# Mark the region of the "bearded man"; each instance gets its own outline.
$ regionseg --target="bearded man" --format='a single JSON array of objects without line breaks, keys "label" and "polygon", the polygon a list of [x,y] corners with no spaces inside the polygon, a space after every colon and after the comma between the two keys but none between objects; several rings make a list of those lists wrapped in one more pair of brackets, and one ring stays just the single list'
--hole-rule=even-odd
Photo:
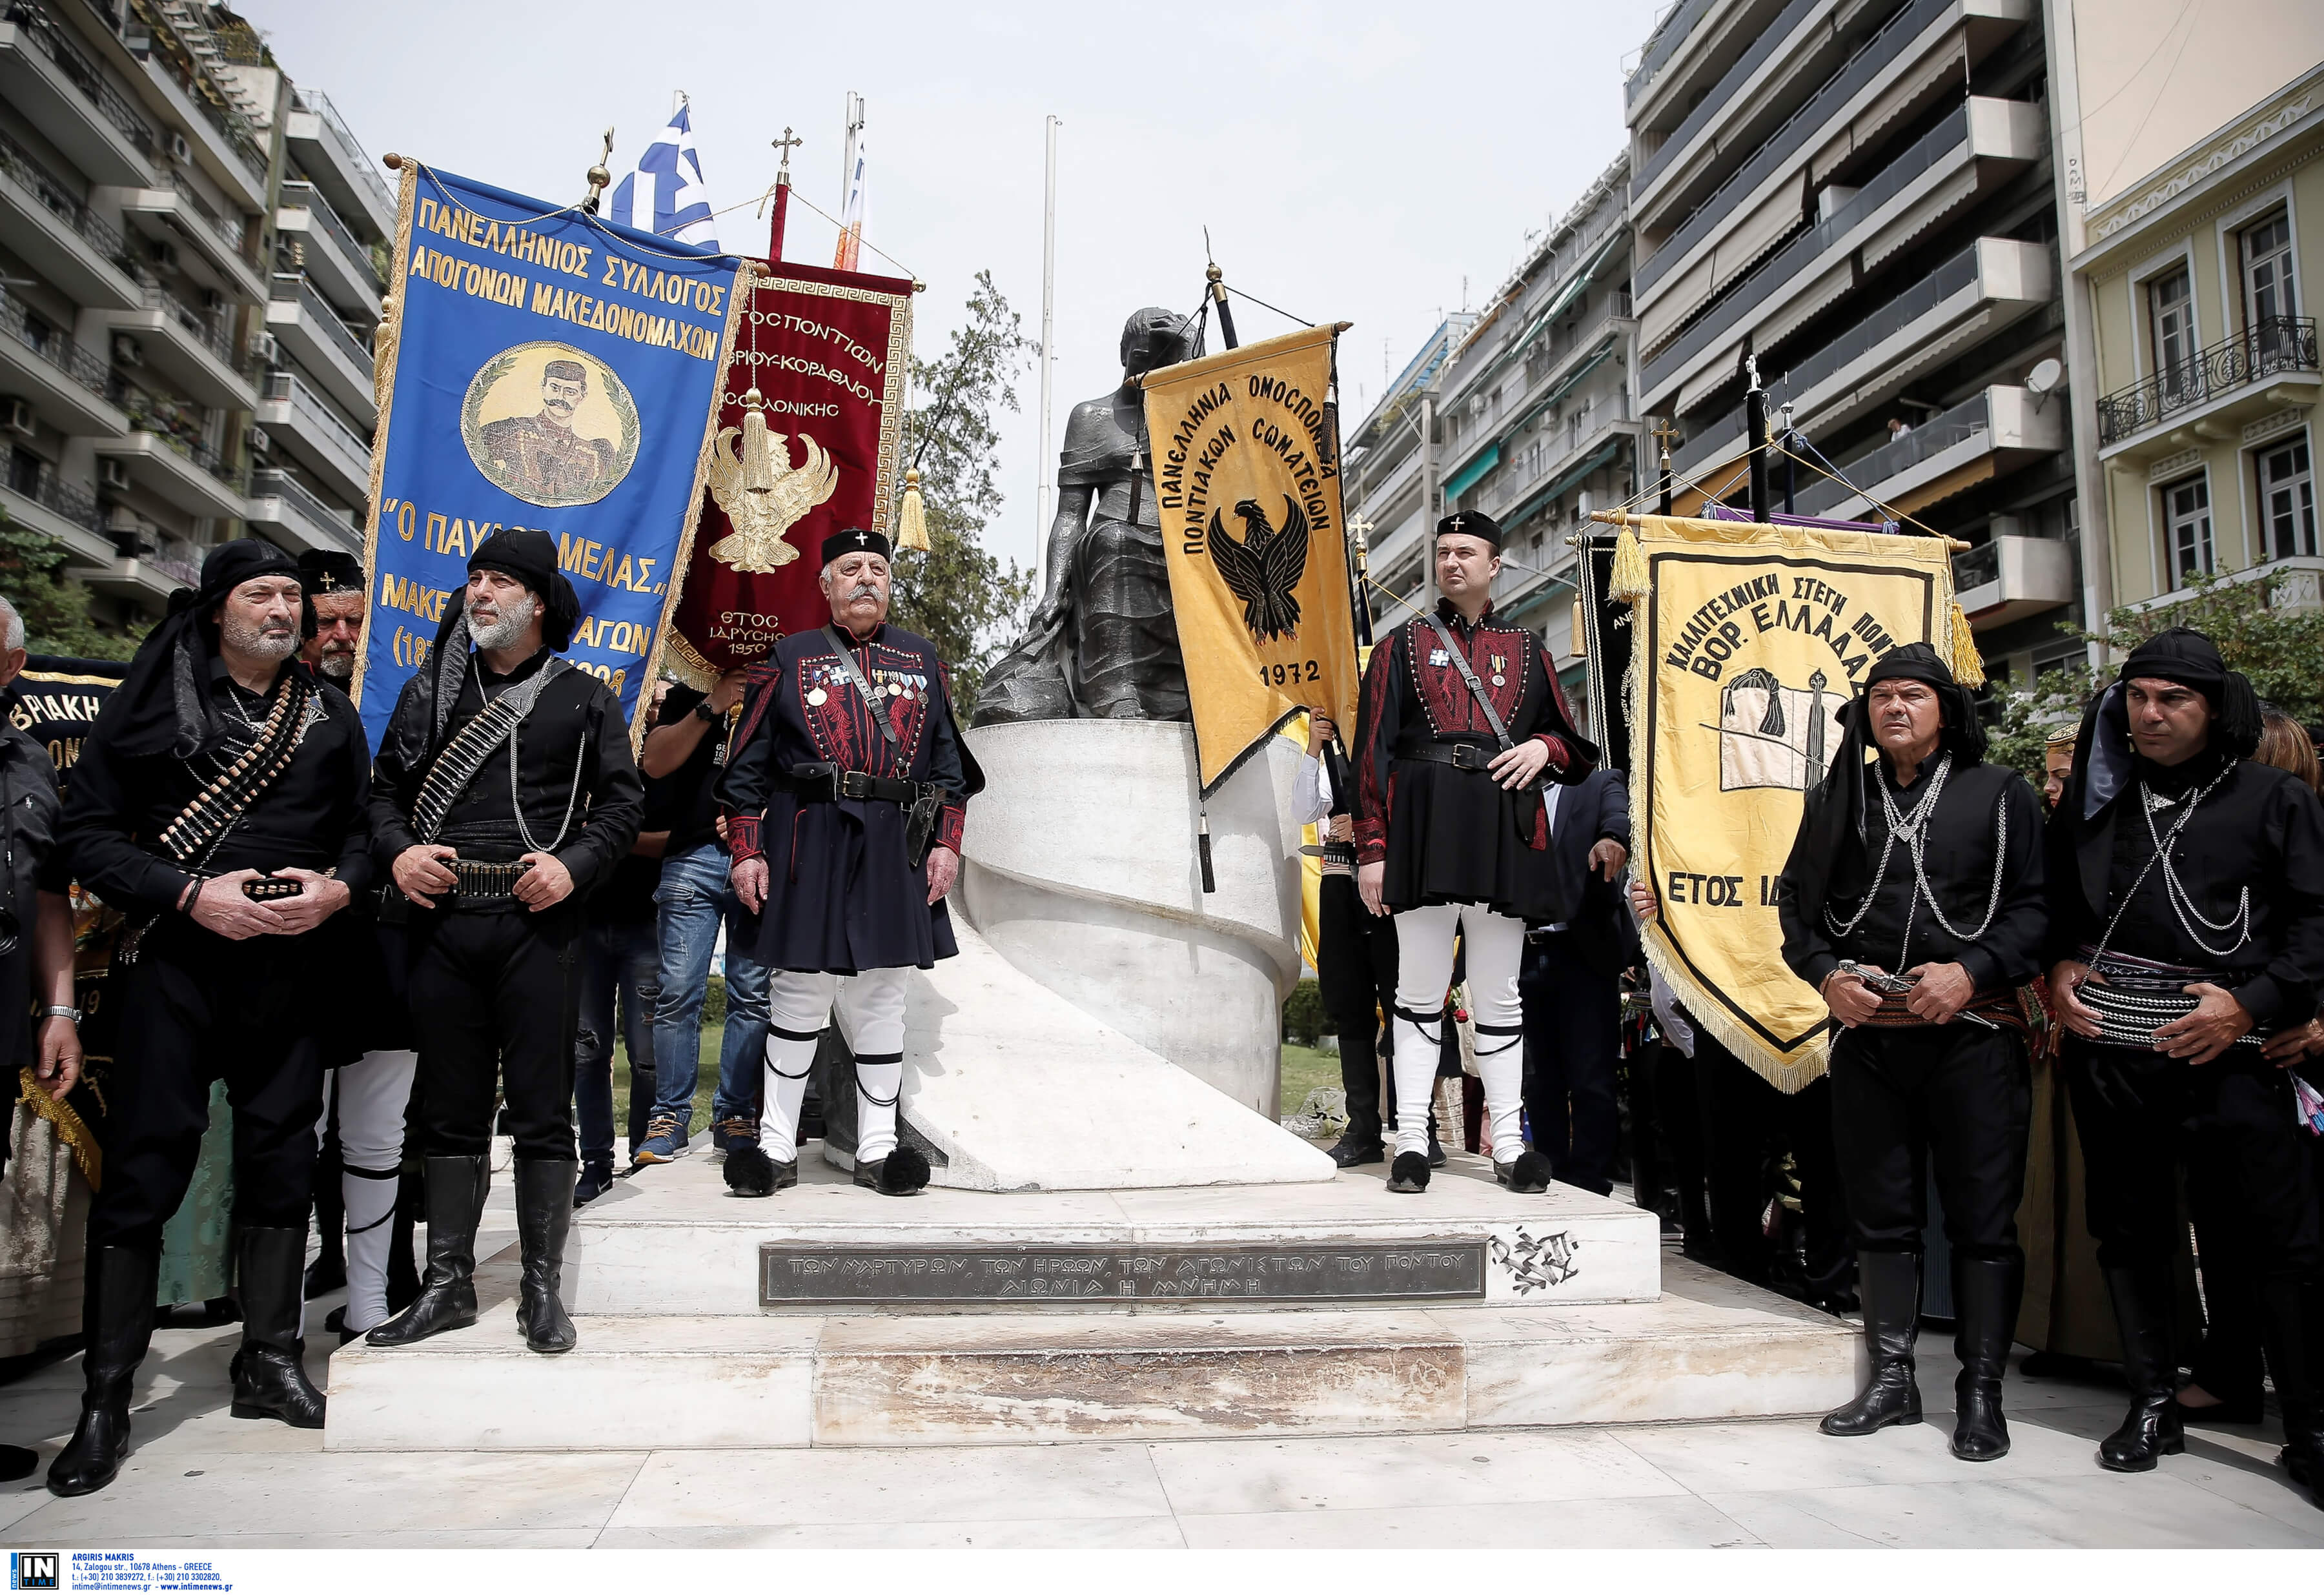
[{"label": "bearded man", "polygon": [[515,1195],[523,1268],[518,1324],[530,1350],[549,1354],[572,1349],[576,1332],[558,1294],[578,1167],[573,1119],[582,900],[628,854],[642,817],[643,789],[617,697],[608,685],[562,659],[580,609],[547,532],[511,527],[484,541],[468,560],[469,582],[447,608],[430,658],[406,685],[382,739],[374,769],[375,857],[410,907],[409,991],[417,1049],[429,1239],[420,1294],[407,1310],[369,1332],[368,1344],[398,1347],[476,1322],[474,1242],[485,1187],[496,1093],[504,1098],[515,1145]]},{"label": "bearded man", "polygon": [[833,617],[827,626],[782,639],[769,661],[752,672],[746,711],[716,795],[727,816],[733,887],[746,912],[762,913],[760,962],[769,973],[767,1068],[759,1146],[730,1145],[724,1178],[740,1195],[765,1196],[798,1183],[797,1124],[819,1035],[835,1013],[854,1057],[859,1103],[853,1183],[892,1197],[917,1194],[930,1176],[926,1157],[897,1139],[905,1030],[905,972],[957,954],[944,899],[956,877],[967,801],[983,782],[959,734],[944,668],[929,641],[887,622],[890,595],[890,543],[881,533],[850,529],[825,539],[820,585]]},{"label": "bearded man", "polygon": [[294,659],[307,620],[301,574],[290,556],[256,539],[223,543],[204,560],[198,590],[179,590],[84,742],[63,813],[60,844],[73,877],[131,919],[115,954],[107,1004],[119,1014],[105,1129],[105,1179],[91,1209],[88,1246],[84,1400],[78,1426],[49,1472],[51,1490],[75,1496],[109,1484],[127,1451],[132,1380],[149,1343],[164,1224],[184,1197],[208,1121],[210,1082],[223,1078],[235,1115],[235,1198],[244,1335],[234,1366],[233,1415],[320,1429],[326,1405],[302,1368],[302,1271],[323,1066],[318,1034],[333,1019],[320,927],[368,882],[367,756],[362,725],[347,699]]}]

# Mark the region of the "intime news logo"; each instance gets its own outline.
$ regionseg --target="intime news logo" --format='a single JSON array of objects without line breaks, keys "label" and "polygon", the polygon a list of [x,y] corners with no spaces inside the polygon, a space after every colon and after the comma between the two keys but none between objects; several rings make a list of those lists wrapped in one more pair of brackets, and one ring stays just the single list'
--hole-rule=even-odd
[{"label": "intime news logo", "polygon": [[10,1590],[60,1590],[61,1587],[60,1573],[61,1554],[54,1552],[20,1552],[10,1554]]}]

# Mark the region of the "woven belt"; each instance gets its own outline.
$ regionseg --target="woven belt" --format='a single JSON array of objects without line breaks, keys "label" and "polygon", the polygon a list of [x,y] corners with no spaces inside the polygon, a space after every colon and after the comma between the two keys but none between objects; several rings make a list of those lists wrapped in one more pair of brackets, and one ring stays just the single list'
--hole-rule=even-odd
[{"label": "woven belt", "polygon": [[[1861,1023],[1873,1028],[1932,1028],[1933,1022],[1912,1011],[1906,1005],[1919,978],[1872,973],[1859,968],[1853,960],[1843,960],[1840,968],[1856,975],[1864,984],[1881,994],[1880,1006]],[[2024,1019],[2014,993],[2005,991],[1975,997],[1957,1013],[1956,1019],[1985,1028],[2024,1028]]]},{"label": "woven belt", "polygon": [[464,901],[504,900],[513,897],[516,882],[533,866],[523,861],[499,862],[454,858],[447,862],[456,877],[455,897]]},{"label": "woven belt", "polygon": [[[2098,1044],[2156,1051],[2155,1030],[2193,1013],[2200,1000],[2181,989],[2188,984],[2210,983],[2227,990],[2236,978],[2224,972],[2167,964],[2116,954],[2094,954],[2087,948],[2082,950],[2104,982],[2086,982],[2074,991],[2078,999],[2098,1017]],[[2267,1027],[2256,1026],[2231,1045],[2260,1046],[2271,1032]]]},{"label": "woven belt", "polygon": [[1500,751],[1494,747],[1471,743],[1425,742],[1397,750],[1393,756],[1397,760],[1440,764],[1464,770],[1485,771]]}]

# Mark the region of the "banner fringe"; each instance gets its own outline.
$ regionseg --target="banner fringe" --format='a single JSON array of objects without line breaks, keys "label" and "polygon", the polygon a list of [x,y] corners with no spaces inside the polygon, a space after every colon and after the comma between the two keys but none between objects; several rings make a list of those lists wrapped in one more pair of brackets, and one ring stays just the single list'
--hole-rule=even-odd
[{"label": "banner fringe", "polygon": [[1985,686],[1987,678],[1980,652],[1971,623],[1956,598],[1950,603],[1951,631],[1951,653],[1950,667],[1958,683],[1973,690]]},{"label": "banner fringe", "polygon": [[1635,530],[1625,523],[1618,534],[1609,582],[1608,595],[1612,601],[1637,604],[1646,598],[1649,591],[1649,571]]}]

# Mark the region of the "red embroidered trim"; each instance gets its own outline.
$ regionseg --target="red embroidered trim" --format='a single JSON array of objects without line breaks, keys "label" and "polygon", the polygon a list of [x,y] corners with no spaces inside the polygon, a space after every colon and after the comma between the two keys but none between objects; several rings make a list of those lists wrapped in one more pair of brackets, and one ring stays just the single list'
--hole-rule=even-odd
[{"label": "red embroidered trim", "polygon": [[761,817],[737,815],[730,812],[727,816],[727,832],[730,853],[735,861],[761,856]]}]

